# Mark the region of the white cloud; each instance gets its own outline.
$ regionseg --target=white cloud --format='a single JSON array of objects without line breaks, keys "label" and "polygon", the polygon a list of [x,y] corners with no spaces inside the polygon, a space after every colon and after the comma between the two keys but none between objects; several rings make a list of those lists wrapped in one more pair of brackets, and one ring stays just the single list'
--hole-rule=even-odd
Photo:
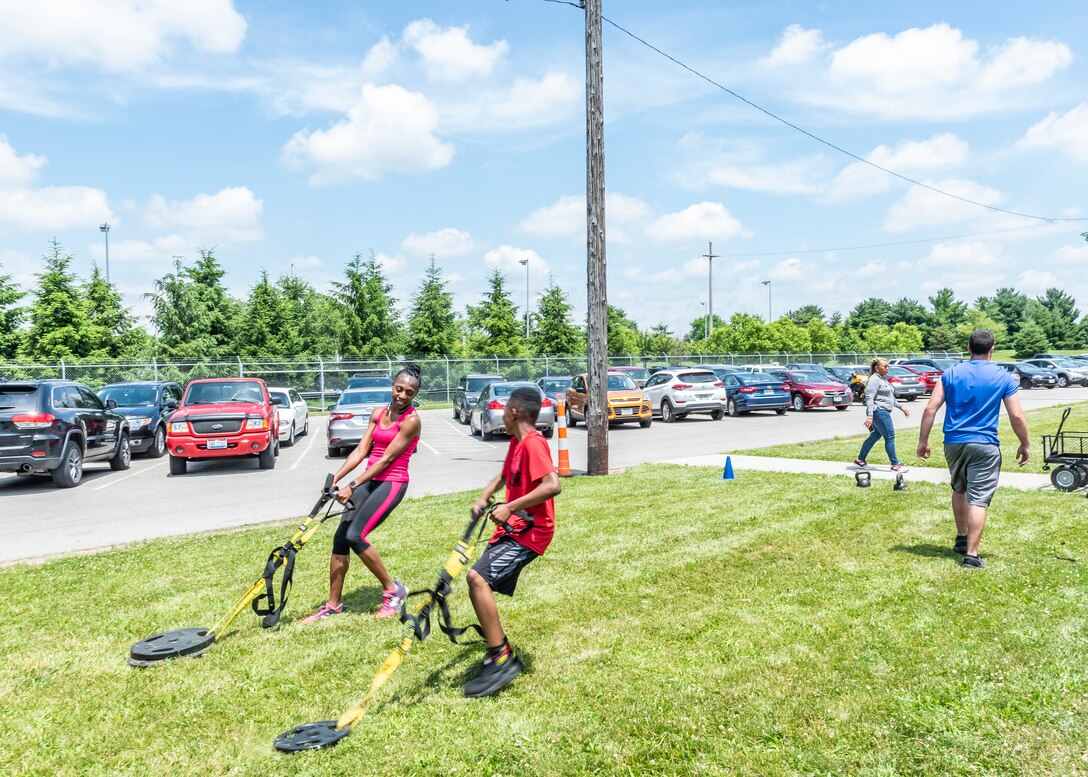
[{"label": "white cloud", "polygon": [[885,262],[880,260],[871,260],[863,265],[853,273],[853,277],[860,279],[867,279],[883,277],[887,272],[887,266]]},{"label": "white cloud", "polygon": [[445,228],[437,231],[420,235],[410,234],[401,242],[401,250],[408,254],[420,257],[435,253],[437,258],[450,259],[465,256],[473,250],[475,244],[471,236],[468,232],[451,228]]},{"label": "white cloud", "polygon": [[[521,231],[543,237],[567,237],[584,241],[586,235],[587,221],[585,197],[578,195],[563,195],[553,204],[533,211],[518,225]],[[634,234],[642,232],[652,215],[650,206],[644,200],[609,191],[606,195],[605,210],[607,238],[609,242],[626,243],[634,239]]]},{"label": "white cloud", "polygon": [[508,275],[516,271],[522,273],[526,273],[526,268],[521,265],[521,260],[527,260],[528,273],[538,275],[548,271],[548,263],[534,250],[520,248],[505,244],[484,254],[484,261],[490,267],[497,268]]},{"label": "white cloud", "polygon": [[[904,232],[921,226],[949,224],[954,224],[986,218],[981,208],[915,185],[910,187],[902,198],[890,207],[885,218],[885,229],[892,232]],[[987,205],[999,205],[1004,199],[999,191],[968,180],[958,179],[948,179],[939,181],[926,180],[922,182],[941,190]]]},{"label": "white cloud", "polygon": [[435,80],[450,81],[460,81],[469,78],[490,75],[497,62],[509,51],[509,45],[502,39],[486,46],[473,43],[468,36],[467,27],[454,27],[443,30],[430,19],[421,19],[411,23],[404,29],[403,43],[417,51],[429,76]]},{"label": "white cloud", "polygon": [[458,94],[455,99],[444,102],[441,109],[444,124],[457,131],[479,132],[483,129],[491,131],[516,131],[564,121],[582,105],[582,85],[568,73],[552,70],[539,79],[517,78],[507,88],[494,87],[467,94]]},{"label": "white cloud", "polygon": [[[110,261],[112,266],[118,263],[158,267],[165,267],[176,257],[184,257],[194,252],[199,243],[177,233],[156,237],[152,241],[138,240],[113,240],[110,245]],[[104,259],[104,246],[96,244],[92,252],[97,260]]]},{"label": "white cloud", "polygon": [[320,269],[324,267],[324,262],[316,256],[312,255],[297,255],[290,260],[290,266],[299,271]]},{"label": "white cloud", "polygon": [[767,57],[761,60],[761,64],[772,67],[798,65],[807,63],[832,45],[824,42],[822,32],[817,29],[806,29],[798,24],[792,24],[783,31],[776,46]]},{"label": "white cloud", "polygon": [[1047,288],[1054,287],[1061,287],[1061,284],[1056,276],[1048,271],[1034,270],[1030,270],[1022,273],[1019,277],[1015,286],[1017,290],[1028,295],[1041,295]]},{"label": "white cloud", "polygon": [[[878,146],[865,157],[869,162],[902,174],[911,174],[924,171],[943,170],[963,163],[969,155],[969,145],[954,134],[945,132],[923,141],[902,141],[893,148],[883,145]],[[829,188],[826,200],[831,201],[842,201],[881,192],[890,188],[897,180],[893,176],[859,162],[846,166],[838,175]]]},{"label": "white cloud", "polygon": [[370,48],[365,56],[361,66],[361,71],[364,78],[370,79],[385,73],[397,61],[399,54],[397,46],[389,40],[388,36],[384,36]]},{"label": "white cloud", "polygon": [[806,275],[802,260],[796,257],[792,257],[777,263],[770,271],[770,279],[774,281],[789,282],[798,280]]},{"label": "white cloud", "polygon": [[20,156],[3,135],[0,135],[0,188],[15,187],[22,186],[32,181],[46,162],[46,158],[30,153]]},{"label": "white cloud", "polygon": [[20,189],[0,191],[0,224],[22,231],[55,230],[82,226],[93,230],[100,222],[111,220],[113,216],[105,193],[101,190],[84,186],[51,186],[39,189]]},{"label": "white cloud", "polygon": [[1063,114],[1052,112],[1041,121],[1031,127],[1017,145],[1023,147],[1049,147],[1059,149],[1075,160],[1088,163],[1088,103],[1082,103],[1076,107]]},{"label": "white cloud", "polygon": [[722,241],[747,233],[740,222],[721,203],[704,201],[690,206],[681,211],[662,215],[649,225],[646,231],[649,237],[658,242],[675,242],[688,243],[696,241],[717,240]]},{"label": "white cloud", "polygon": [[823,174],[827,164],[823,157],[808,157],[776,164],[748,164],[742,163],[728,164],[708,169],[706,173],[706,181],[712,184],[753,191],[780,194],[814,194],[822,190],[824,186],[821,181],[827,177]]},{"label": "white cloud", "polygon": [[453,147],[441,141],[433,134],[437,125],[437,111],[424,95],[408,91],[400,86],[375,86],[367,84],[363,87],[360,101],[352,108],[347,117],[326,130],[303,130],[295,134],[283,149],[284,161],[293,166],[311,166],[316,168],[310,177],[311,184],[319,185],[359,178],[376,181],[386,172],[422,172],[444,167],[453,159]]},{"label": "white cloud", "polygon": [[258,240],[262,235],[259,218],[264,203],[246,187],[230,187],[213,194],[199,194],[191,200],[181,201],[168,201],[160,195],[152,195],[143,214],[149,226],[156,229],[179,228],[205,244],[221,239],[242,242]]},{"label": "white cloud", "polygon": [[233,7],[231,0],[188,0],[184,4],[172,0],[37,0],[33,3],[7,1],[0,12],[0,59],[36,60],[49,67],[87,65],[114,72],[134,71],[156,63],[170,55],[179,40],[201,52],[209,54],[228,54],[237,51],[245,35],[247,22]]},{"label": "white cloud", "polygon": [[862,36],[831,52],[827,66],[800,74],[790,70],[790,84],[801,101],[856,113],[873,114],[884,118],[917,119],[961,118],[1023,105],[1035,98],[1032,90],[1072,64],[1072,52],[1064,43],[1019,37],[985,48],[976,40],[966,38],[962,31],[943,22],[924,28],[911,28],[890,36],[882,32]]},{"label": "white cloud", "polygon": [[400,256],[390,256],[380,252],[375,254],[375,259],[378,265],[387,276],[397,274],[404,270],[407,264],[405,259]]}]

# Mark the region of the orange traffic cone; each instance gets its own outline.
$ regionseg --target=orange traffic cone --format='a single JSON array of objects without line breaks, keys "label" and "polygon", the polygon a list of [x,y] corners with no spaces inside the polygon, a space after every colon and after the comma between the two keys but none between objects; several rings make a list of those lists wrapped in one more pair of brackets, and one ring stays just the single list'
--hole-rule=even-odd
[{"label": "orange traffic cone", "polygon": [[558,438],[558,475],[561,477],[566,477],[573,476],[570,465],[567,438],[567,424],[565,403],[565,399],[563,395],[557,395],[557,416]]}]

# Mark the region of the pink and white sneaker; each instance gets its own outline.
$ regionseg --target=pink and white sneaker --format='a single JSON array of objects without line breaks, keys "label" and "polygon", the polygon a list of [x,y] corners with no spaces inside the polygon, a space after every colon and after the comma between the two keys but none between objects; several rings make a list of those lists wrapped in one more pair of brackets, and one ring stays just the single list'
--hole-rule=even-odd
[{"label": "pink and white sneaker", "polygon": [[399,617],[400,610],[408,595],[408,589],[401,582],[397,581],[393,590],[383,591],[382,596],[382,603],[376,614],[376,618],[394,618]]},{"label": "pink and white sneaker", "polygon": [[325,618],[344,613],[346,611],[346,607],[342,602],[338,608],[332,608],[326,603],[321,606],[314,614],[303,619],[301,623],[305,625],[313,623]]}]

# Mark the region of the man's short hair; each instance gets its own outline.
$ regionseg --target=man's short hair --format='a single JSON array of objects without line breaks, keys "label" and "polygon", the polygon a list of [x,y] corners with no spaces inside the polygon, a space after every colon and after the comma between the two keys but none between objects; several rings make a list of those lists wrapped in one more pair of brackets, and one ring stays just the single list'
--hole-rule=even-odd
[{"label": "man's short hair", "polygon": [[972,355],[984,355],[990,352],[994,348],[995,340],[992,332],[986,329],[976,329],[971,334],[969,338],[969,350]]},{"label": "man's short hair", "polygon": [[514,390],[511,394],[508,402],[516,407],[527,416],[531,423],[535,424],[539,415],[542,400],[539,391],[526,387],[521,387]]}]

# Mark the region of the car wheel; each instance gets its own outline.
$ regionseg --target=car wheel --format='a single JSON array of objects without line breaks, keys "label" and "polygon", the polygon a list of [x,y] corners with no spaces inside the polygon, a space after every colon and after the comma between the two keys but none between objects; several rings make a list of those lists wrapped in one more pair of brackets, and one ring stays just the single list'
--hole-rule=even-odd
[{"label": "car wheel", "polygon": [[70,441],[66,444],[59,466],[51,471],[51,476],[56,486],[60,488],[71,488],[76,486],[81,482],[83,471],[83,455],[80,447],[75,441]]},{"label": "car wheel", "polygon": [[457,409],[456,404],[453,408],[452,413],[454,420],[460,420],[460,416],[458,408]]},{"label": "car wheel", "polygon": [[737,409],[735,399],[730,398],[728,402],[728,413],[730,417],[736,417],[740,414]]},{"label": "car wheel", "polygon": [[160,426],[156,428],[156,430],[151,445],[146,453],[148,458],[161,458],[166,452],[166,435],[164,427]]},{"label": "car wheel", "polygon": [[472,418],[470,416],[469,427],[470,435],[475,436],[479,433]]},{"label": "car wheel", "polygon": [[918,396],[912,396],[907,398],[907,401],[912,402],[916,401],[917,397]]},{"label": "car wheel", "polygon": [[468,425],[470,417],[466,410],[464,405],[462,405],[459,420],[462,425]]},{"label": "car wheel", "polygon": [[671,404],[668,400],[663,400],[661,406],[661,414],[662,422],[667,423],[673,423],[676,419],[675,412]]},{"label": "car wheel", "polygon": [[340,448],[333,446],[328,446],[327,451],[328,457],[333,458],[337,458],[340,454]]},{"label": "car wheel", "polygon": [[259,468],[266,470],[275,468],[276,455],[275,446],[270,444],[258,454],[258,460]]},{"label": "car wheel", "polygon": [[652,418],[647,418],[649,419],[639,421],[639,426],[644,429],[651,427],[652,423]]},{"label": "car wheel", "polygon": [[805,403],[803,398],[801,394],[794,394],[792,402],[792,407],[795,411],[802,412],[806,409]]},{"label": "car wheel", "polygon": [[296,435],[293,422],[290,428],[288,438],[282,443],[287,447],[292,447],[295,443],[295,439]]},{"label": "car wheel", "polygon": [[487,428],[483,423],[481,418],[480,436],[483,441],[491,441],[493,438],[493,433],[487,429]]},{"label": "car wheel", "polygon": [[301,433],[301,436],[306,436],[309,432],[309,428],[308,415],[304,421],[304,427]]},{"label": "car wheel", "polygon": [[849,406],[847,405],[840,405],[836,406],[836,411],[842,411],[847,410]]},{"label": "car wheel", "polygon": [[187,469],[187,460],[183,458],[172,456],[171,454],[169,463],[170,475],[182,475],[186,473]]},{"label": "car wheel", "polygon": [[568,413],[568,423],[567,421],[568,428],[573,428],[576,426],[577,422],[572,413]]},{"label": "car wheel", "polygon": [[1069,381],[1067,377],[1059,374],[1057,385],[1062,388],[1068,387]]},{"label": "car wheel", "polygon": [[547,439],[552,439],[554,435],[554,427],[549,427],[542,432],[543,436]]},{"label": "car wheel", "polygon": [[780,408],[775,410],[776,414],[782,416],[780,415],[785,415],[786,411],[786,408]]},{"label": "car wheel", "polygon": [[131,464],[131,452],[128,435],[123,433],[118,441],[118,447],[114,455],[109,461],[110,468],[114,471],[121,471],[129,469]]}]

